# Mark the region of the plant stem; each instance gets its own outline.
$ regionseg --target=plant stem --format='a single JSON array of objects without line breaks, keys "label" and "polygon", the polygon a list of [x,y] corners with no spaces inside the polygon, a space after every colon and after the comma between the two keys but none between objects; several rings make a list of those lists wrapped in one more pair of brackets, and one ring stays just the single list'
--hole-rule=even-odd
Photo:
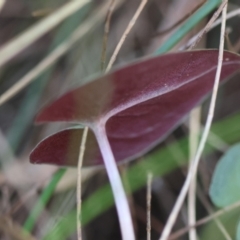
[{"label": "plant stem", "polygon": [[111,147],[108,140],[105,129],[105,126],[101,126],[97,125],[94,129],[95,134],[99,144],[100,149],[105,165],[113,193],[114,198],[116,205],[120,226],[122,237],[123,240],[134,240],[135,238],[134,230],[130,211],[128,204],[127,197],[125,193],[124,189],[119,172],[117,168],[117,167],[114,156],[112,152]]},{"label": "plant stem", "polygon": [[[169,148],[164,148],[157,151],[153,154],[145,156],[145,161],[141,161],[138,163],[127,169],[126,174],[128,179],[131,192],[134,192],[146,185],[146,171],[150,171],[154,176],[163,176],[169,173],[178,167],[187,164],[188,148],[188,138],[182,138],[176,143],[172,143],[171,144],[170,149],[176,147],[176,144],[181,148],[183,154],[179,156],[179,165],[169,150]],[[105,211],[111,207],[114,203],[109,184],[107,184],[96,191],[83,202],[82,209],[82,225],[85,226]],[[239,141],[240,121],[240,114],[235,114],[223,120],[217,122],[213,124],[212,131],[222,139],[229,144]],[[74,232],[77,227],[72,224],[75,220],[76,216],[76,210],[73,210],[56,223],[57,224],[44,235],[43,240],[50,240],[55,239],[60,240],[64,240]],[[204,156],[213,152],[215,148],[210,143],[204,150]],[[101,205],[97,204],[101,201]],[[162,161],[158,162],[160,158]]]},{"label": "plant stem", "polygon": [[150,171],[147,176],[147,194],[146,198],[147,206],[147,240],[151,240],[151,198],[152,200],[151,190],[153,174]]},{"label": "plant stem", "polygon": [[[189,169],[190,169],[192,162],[192,160],[195,156],[198,144],[198,136],[200,135],[200,131],[201,107],[196,107],[196,108],[192,110],[190,114],[189,129],[189,139],[190,139],[189,143],[189,147],[190,157],[189,155],[190,160],[189,165]],[[197,172],[196,174],[193,178],[191,184],[189,188],[188,199],[188,221],[189,225],[194,225],[196,221],[196,198],[197,178]],[[196,240],[198,239],[196,229],[194,228],[189,231],[189,239],[192,240]]]},{"label": "plant stem", "polygon": [[166,240],[168,239],[172,229],[185,198],[189,188],[191,181],[197,170],[199,162],[205,146],[209,132],[211,127],[214,114],[215,107],[218,90],[219,85],[219,81],[221,72],[223,59],[224,43],[224,38],[226,22],[226,13],[228,0],[222,0],[225,4],[220,6],[223,6],[222,13],[222,22],[220,42],[218,61],[217,71],[216,72],[212,95],[208,114],[206,123],[200,142],[194,159],[189,170],[189,172],[185,181],[182,188],[178,198],[168,219],[164,229],[161,236],[159,240]]},{"label": "plant stem", "polygon": [[83,133],[80,146],[80,149],[78,163],[78,170],[77,187],[77,195],[76,193],[77,201],[77,216],[76,214],[77,220],[77,228],[78,240],[80,240],[82,239],[81,222],[80,218],[81,214],[81,201],[82,203],[81,196],[81,182],[82,178],[81,173],[83,160],[86,144],[88,132],[88,127],[85,127]]}]

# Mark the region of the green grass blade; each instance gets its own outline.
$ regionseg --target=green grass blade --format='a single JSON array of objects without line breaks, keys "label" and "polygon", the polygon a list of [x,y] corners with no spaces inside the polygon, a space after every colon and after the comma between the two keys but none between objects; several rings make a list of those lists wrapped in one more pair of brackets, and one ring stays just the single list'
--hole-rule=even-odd
[{"label": "green grass blade", "polygon": [[16,37],[14,38],[3,46],[1,47],[0,52],[0,67],[2,66],[12,58],[24,49],[31,45],[34,42],[42,36],[55,27],[64,20],[75,13],[76,12],[89,2],[89,0],[81,0],[79,1],[70,1],[50,15],[41,20],[27,30]]},{"label": "green grass blade", "polygon": [[[131,167],[127,171],[126,176],[127,176],[131,192],[138,190],[146,184],[146,174],[150,171],[156,176],[162,176],[170,172],[178,167],[187,163],[188,159],[188,138],[185,138],[177,142],[146,157],[145,160]],[[87,199],[83,202],[82,209],[82,225],[86,225],[92,220],[108,209],[113,206],[114,202],[110,186],[109,185],[105,185],[94,193]],[[240,139],[239,133],[240,131],[240,114],[236,114],[226,119],[213,124],[212,131],[226,142],[232,144]],[[44,238],[44,240],[65,240],[76,228],[76,212],[72,211],[60,221],[58,223]],[[175,147],[180,148],[183,154],[176,160],[172,153],[171,149]],[[214,149],[207,143],[204,153],[205,155],[211,153]]]},{"label": "green grass blade", "polygon": [[[10,130],[7,135],[8,141],[14,152],[18,148],[21,141],[27,129],[33,120],[34,116],[35,116],[37,107],[41,96],[51,76],[55,66],[53,66],[48,69],[35,80],[31,85],[28,90],[26,95],[25,95],[20,107],[18,114],[15,119]],[[49,53],[65,40],[74,30],[85,18],[90,10],[91,4],[87,4],[80,10],[74,14],[65,21],[59,28],[49,48]],[[7,160],[9,164],[9,159],[7,159]]]},{"label": "green grass blade", "polygon": [[[136,190],[145,184],[146,180],[144,176],[146,169],[149,169],[155,175],[164,175],[172,170],[177,167],[176,163],[170,153],[168,149],[165,149],[154,155],[149,156],[145,161],[134,167],[129,169],[127,174],[129,179],[131,192]],[[197,24],[208,14],[221,3],[221,0],[209,0],[195,13],[174,33],[170,37],[154,54],[157,55],[164,53],[168,51],[175,45]],[[86,224],[113,205],[113,198],[110,186],[106,185],[97,191],[93,194],[83,203],[82,212],[82,225]],[[62,226],[56,229],[55,229],[45,236],[44,240],[65,239],[76,229],[75,220],[76,213],[74,211],[68,215],[58,226]],[[187,145],[188,139],[184,139],[176,144],[182,147],[183,153],[187,155]],[[165,159],[172,159],[172,161],[162,161],[161,164],[156,164],[158,158]],[[206,153],[212,149],[208,146],[205,152]],[[186,157],[185,159],[179,159],[184,165]],[[233,141],[234,137],[238,137],[235,135],[231,135]],[[100,201],[103,204],[99,204]],[[218,125],[214,125],[215,127]]]},{"label": "green grass blade", "polygon": [[39,216],[45,207],[52,195],[58,183],[64,174],[66,170],[67,169],[60,169],[54,174],[50,182],[47,186],[43,191],[36,204],[30,213],[23,227],[25,231],[30,232],[32,231],[36,221]]},{"label": "green grass blade", "polygon": [[190,17],[188,19],[183,25],[170,36],[168,40],[164,42],[162,46],[158,49],[156,50],[155,55],[159,55],[164,53],[168,51],[176,45],[191,29],[195,26],[205,17],[219,5],[220,5],[222,1],[220,0],[209,0],[195,13]]}]

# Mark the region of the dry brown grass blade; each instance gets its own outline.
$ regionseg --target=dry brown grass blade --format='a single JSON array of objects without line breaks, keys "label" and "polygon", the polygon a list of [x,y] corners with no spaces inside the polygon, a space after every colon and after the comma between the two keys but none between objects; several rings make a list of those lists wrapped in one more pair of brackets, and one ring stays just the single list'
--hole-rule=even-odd
[{"label": "dry brown grass blade", "polygon": [[[198,183],[196,190],[198,198],[201,202],[207,211],[208,211],[209,215],[213,214],[213,211],[210,204],[208,203],[207,199],[204,194],[202,190],[201,191],[201,187]],[[179,163],[179,167],[181,166],[181,162],[178,160],[185,158],[181,148],[176,144],[173,148],[173,145],[170,149],[171,154],[172,154],[175,159],[175,161]],[[224,236],[226,240],[231,240],[231,239],[228,233],[224,227],[218,219],[213,219],[216,223],[219,229],[222,233]],[[195,230],[195,227],[194,227],[196,223],[192,224],[189,224],[189,226],[194,226],[191,228],[189,228],[189,230],[194,228]],[[185,177],[187,174],[183,169],[182,172]],[[173,138],[172,141],[176,143],[177,143],[177,140]],[[210,145],[209,139],[208,137],[208,142]],[[159,227],[158,231],[160,229]],[[212,146],[214,147],[213,144]]]},{"label": "dry brown grass blade", "polygon": [[[142,0],[139,7],[130,22],[128,26],[118,44],[109,63],[105,72],[108,72],[111,68],[121,47],[125,40],[128,34],[131,30],[135,23],[137,19],[147,2],[147,0]],[[120,204],[120,201],[116,201],[116,205],[118,210],[119,220],[121,228],[121,231],[123,239],[127,240],[128,237],[132,238],[130,239],[135,239],[133,225],[131,220],[130,219],[131,225],[132,226],[127,226],[124,222],[126,221],[119,216],[123,216],[119,211],[120,207],[119,202]],[[131,219],[131,214],[129,208],[125,208],[120,210],[125,212],[125,216]],[[122,200],[123,202],[123,200],[127,202],[127,198],[124,192],[124,188],[123,188],[122,184],[118,184],[122,189],[119,189],[119,193],[120,191],[123,193]],[[119,174],[115,175],[115,179],[120,183],[121,183],[121,178]],[[82,153],[83,155],[85,146],[81,151],[80,154]],[[110,15],[111,17],[110,13],[108,16],[110,22]],[[114,195],[116,191],[115,189],[114,189],[113,190]],[[84,131],[88,128],[86,127],[85,127]],[[118,174],[117,168],[116,166],[116,171]],[[78,169],[79,172],[82,169]],[[103,52],[107,50],[104,50],[103,48]],[[115,201],[116,199],[117,195],[116,197],[115,195]],[[81,181],[78,183],[81,184]],[[116,179],[116,177],[118,178],[120,179]],[[126,226],[126,228],[123,227]],[[103,56],[104,58],[104,53]],[[87,133],[86,136],[87,138]]]},{"label": "dry brown grass blade", "polygon": [[53,9],[49,8],[43,8],[45,9],[41,9],[33,11],[31,14],[33,17],[42,17],[48,15],[54,11]]},{"label": "dry brown grass blade", "polygon": [[198,35],[196,39],[193,44],[189,47],[189,50],[193,49],[199,42],[204,34],[208,32],[211,28],[211,27],[221,13],[222,11],[222,10],[227,3],[227,1],[223,1],[223,2],[218,9],[211,18],[207,24],[204,28]]},{"label": "dry brown grass blade", "polygon": [[[191,161],[194,157],[195,156],[198,144],[198,137],[200,134],[200,125],[201,127],[200,121],[201,111],[201,107],[196,107],[198,108],[193,109],[191,113],[190,112],[189,132],[190,132],[189,137],[190,140],[189,143],[190,156],[189,154],[190,159],[189,163],[189,167],[191,167],[192,162]],[[194,225],[196,221],[196,187],[197,183],[196,176],[195,176],[192,181],[189,188],[188,199],[188,219],[189,225]],[[197,240],[197,234],[196,229],[192,228],[189,232],[189,239],[192,240]]]},{"label": "dry brown grass blade", "polygon": [[71,15],[76,12],[84,6],[90,0],[81,0],[79,1],[71,1],[67,3],[58,10],[56,11],[52,14],[48,16],[28,29],[23,33],[17,36],[12,40],[4,45],[0,48],[0,67],[2,66],[19,53],[49,31],[58,25],[58,24]]},{"label": "dry brown grass blade", "polygon": [[147,193],[146,197],[147,207],[147,240],[151,240],[151,199],[152,197],[151,192],[152,180],[153,176],[152,173],[148,173],[147,178]]},{"label": "dry brown grass blade", "polygon": [[233,49],[234,47],[234,52],[239,52],[240,50],[240,37],[237,42],[234,44]]},{"label": "dry brown grass blade", "polygon": [[[189,217],[188,222],[190,226],[194,226],[196,223],[196,193],[205,207],[209,213],[210,214],[212,213],[211,208],[204,197],[204,194],[199,190],[201,189],[197,189],[197,181],[196,176],[195,176],[189,188],[188,201],[188,213]],[[201,128],[200,117],[201,119],[201,107],[197,107],[191,112],[190,117],[189,129],[190,133],[189,138],[190,162],[192,158],[193,159],[197,149],[198,141],[198,136],[200,136]],[[211,132],[210,131],[208,138],[208,143],[211,144],[210,142],[215,143],[214,147],[216,144],[218,150],[220,145],[221,147],[221,151],[226,150],[225,143],[224,145],[218,143],[219,139]],[[228,233],[224,227],[219,220],[215,220],[217,226],[224,236],[226,240],[232,240]],[[195,228],[191,228],[189,231],[189,239],[191,240],[195,239],[197,240],[197,233]],[[213,136],[215,136],[214,140],[213,141]],[[190,164],[191,166],[191,161]]]},{"label": "dry brown grass blade", "polygon": [[[121,209],[122,213],[120,211],[120,200],[118,204],[115,197],[116,206],[118,211],[118,213],[121,230],[122,236],[124,240],[128,240],[128,238],[135,239],[134,227],[133,224],[130,210],[128,206],[125,207],[125,209]],[[108,64],[105,72],[108,72],[111,68],[116,59],[117,56],[127,36],[136,22],[139,16],[142,11],[148,0],[142,0],[139,6],[131,20],[128,25],[116,47],[110,60]],[[117,186],[122,188],[121,192],[123,192],[122,198],[122,202],[128,202],[122,183],[121,178],[119,173],[117,173],[115,177],[115,180],[119,182],[119,186]],[[125,214],[125,218],[127,218],[130,226],[126,226],[126,229],[124,228],[125,222],[124,216]],[[116,191],[116,189],[112,189],[114,194],[114,191]],[[118,172],[117,167],[116,170]],[[110,184],[113,185],[113,183]],[[122,214],[124,212],[124,215]],[[120,188],[119,191],[120,193]]]},{"label": "dry brown grass blade", "polygon": [[220,41],[219,53],[218,60],[218,64],[214,84],[212,96],[211,98],[209,110],[205,127],[199,144],[198,149],[192,164],[178,198],[168,219],[164,229],[160,238],[160,240],[167,240],[169,236],[185,198],[192,180],[195,175],[197,171],[198,164],[207,140],[211,125],[214,114],[215,107],[218,90],[221,71],[223,58],[224,45],[226,20],[227,6],[228,1],[225,0],[220,7],[222,14],[222,23]]},{"label": "dry brown grass blade", "polygon": [[[236,16],[239,16],[240,14],[240,8],[236,9],[231,11],[232,12],[227,13],[226,20],[227,20]],[[213,24],[212,23],[211,29],[219,25],[220,23],[221,25],[222,18],[217,19]]]},{"label": "dry brown grass blade", "polygon": [[[190,39],[187,43],[187,44],[184,45],[179,48],[179,50],[184,50],[188,48],[196,42],[199,37],[199,33],[197,34]],[[226,20],[228,20],[232,18],[240,15],[240,8],[238,9],[236,9],[228,13],[226,17]],[[211,30],[216,27],[221,23],[222,19],[220,18],[216,20],[205,33],[209,32]],[[200,33],[200,35],[202,31],[204,31],[205,27]],[[216,17],[214,16],[213,16],[214,18]],[[210,20],[211,22],[211,19]]]},{"label": "dry brown grass blade", "polygon": [[103,43],[102,48],[101,65],[101,70],[104,70],[105,66],[106,58],[106,53],[107,47],[108,37],[110,26],[111,19],[113,11],[115,6],[115,1],[117,0],[111,0],[111,1],[107,15],[106,21],[104,29]]},{"label": "dry brown grass blade", "polygon": [[4,5],[6,1],[7,0],[0,0],[0,12],[4,6]]},{"label": "dry brown grass blade", "polygon": [[231,30],[229,27],[227,30],[226,28],[225,39],[226,45],[226,49],[229,51],[234,52],[234,48],[232,43],[229,37],[230,32],[231,34]]},{"label": "dry brown grass blade", "polygon": [[106,72],[108,72],[111,68],[114,63],[119,52],[127,36],[131,30],[139,16],[146,4],[148,0],[142,0],[138,8],[133,17],[129,23],[120,40],[116,47],[112,56],[110,60],[106,69]]},{"label": "dry brown grass blade", "polygon": [[[204,192],[202,191],[200,187],[199,187],[197,191],[198,196],[200,200],[209,214],[210,215],[214,214],[214,212],[211,205],[208,201],[207,197],[206,197]],[[213,220],[220,231],[223,235],[225,239],[226,240],[232,240],[232,239],[224,226],[221,221],[217,218],[213,219]],[[194,225],[197,223],[192,224]],[[190,226],[192,225],[191,223]]]},{"label": "dry brown grass blade", "polygon": [[78,240],[80,240],[82,239],[81,226],[80,213],[81,215],[81,171],[83,160],[85,149],[87,138],[88,131],[88,127],[85,127],[83,133],[80,147],[78,163],[78,172],[77,189],[77,195],[76,193],[77,199],[77,213],[76,218],[77,216],[77,226]]},{"label": "dry brown grass blade", "polygon": [[21,227],[12,221],[13,220],[7,217],[3,217],[3,215],[0,219],[0,229],[2,233],[4,233],[7,238],[9,237],[10,239],[19,240],[36,240],[36,238],[35,238],[28,233],[24,232]]},{"label": "dry brown grass blade", "polygon": [[46,57],[36,66],[33,68],[25,75],[15,84],[4,93],[0,96],[0,105],[1,105],[13,97],[19,92],[27,86],[33,81],[42,73],[48,68],[52,65],[62,56],[82,37],[88,32],[97,24],[98,24],[106,13],[108,6],[105,2],[103,5],[102,5],[92,13],[92,17],[76,29],[69,38],[57,47]]},{"label": "dry brown grass blade", "polygon": [[[81,141],[80,152],[79,151],[78,171],[77,191],[77,216],[76,214],[77,220],[77,226],[78,240],[82,240],[81,227],[81,223],[80,219],[81,209],[81,171],[84,153],[85,152],[86,144],[88,133],[88,127],[85,127]],[[107,42],[111,18],[115,5],[115,0],[112,0],[108,9],[107,17],[104,30],[103,44],[102,48],[101,67],[102,71],[104,68],[106,56]],[[120,1],[118,1],[119,5]]]},{"label": "dry brown grass blade", "polygon": [[168,33],[173,30],[177,27],[187,19],[201,7],[206,1],[207,0],[205,0],[201,2],[196,6],[188,13],[185,15],[178,21],[171,26],[163,30],[162,30],[155,35],[163,35]]},{"label": "dry brown grass blade", "polygon": [[240,207],[240,201],[233,204],[232,205],[222,209],[208,216],[197,221],[195,225],[191,226],[188,226],[175,232],[176,233],[171,234],[168,240],[172,240],[177,239],[181,236],[185,234],[189,231],[189,229],[197,227],[207,223],[213,220],[218,218],[223,215]]}]

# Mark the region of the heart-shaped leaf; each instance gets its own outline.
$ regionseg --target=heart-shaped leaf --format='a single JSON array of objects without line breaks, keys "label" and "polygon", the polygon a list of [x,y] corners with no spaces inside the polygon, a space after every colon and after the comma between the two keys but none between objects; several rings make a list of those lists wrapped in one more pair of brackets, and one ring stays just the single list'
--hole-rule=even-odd
[{"label": "heart-shaped leaf", "polygon": [[[37,122],[65,121],[83,124],[90,127],[93,131],[88,138],[84,160],[84,165],[91,165],[102,164],[103,160],[96,140],[93,133],[101,126],[106,126],[106,133],[117,162],[130,160],[145,153],[156,145],[171,131],[176,127],[186,114],[206,96],[212,90],[217,63],[218,51],[212,50],[197,51],[167,54],[135,63],[105,75],[91,82],[70,91],[43,109],[37,118]],[[44,163],[76,166],[82,130],[74,128],[64,130],[45,139],[35,148],[30,157],[32,163]],[[240,57],[225,51],[221,77],[221,82],[240,68]]]},{"label": "heart-shaped leaf", "polygon": [[236,144],[227,151],[219,161],[215,169],[212,179],[209,193],[212,201],[216,206],[221,207],[226,207],[240,200],[240,144]]}]

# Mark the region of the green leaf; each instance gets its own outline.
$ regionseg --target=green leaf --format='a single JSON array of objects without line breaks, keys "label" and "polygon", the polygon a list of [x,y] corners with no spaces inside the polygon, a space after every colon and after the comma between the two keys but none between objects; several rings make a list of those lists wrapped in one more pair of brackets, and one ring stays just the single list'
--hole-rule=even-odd
[{"label": "green leaf", "polygon": [[240,142],[229,149],[219,161],[215,169],[212,180],[209,193],[212,201],[216,206],[221,207],[225,207],[230,205],[240,200]]},{"label": "green leaf", "polygon": [[240,240],[240,219],[238,222],[236,233],[236,240]]}]

